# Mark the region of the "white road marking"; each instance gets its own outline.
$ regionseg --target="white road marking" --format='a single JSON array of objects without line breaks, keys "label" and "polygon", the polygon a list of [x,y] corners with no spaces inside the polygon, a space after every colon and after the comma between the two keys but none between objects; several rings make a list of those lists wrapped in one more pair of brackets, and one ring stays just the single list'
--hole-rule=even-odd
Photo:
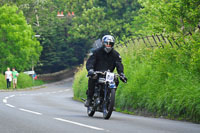
[{"label": "white road marking", "polygon": [[42,113],[37,112],[25,109],[21,108],[19,108],[19,110],[24,111],[30,113],[32,113],[38,115],[42,115]]},{"label": "white road marking", "polygon": [[7,99],[3,99],[3,102],[6,103],[7,103]]},{"label": "white road marking", "polygon": [[15,96],[16,95],[12,95],[10,96],[8,97],[10,98]]},{"label": "white road marking", "polygon": [[105,129],[101,128],[100,128],[88,125],[76,122],[68,120],[67,120],[60,118],[54,118],[54,119],[65,122],[77,125],[84,127],[85,127],[97,130],[101,130],[101,131]]},{"label": "white road marking", "polygon": [[10,107],[15,108],[15,106],[9,104],[5,104]]}]

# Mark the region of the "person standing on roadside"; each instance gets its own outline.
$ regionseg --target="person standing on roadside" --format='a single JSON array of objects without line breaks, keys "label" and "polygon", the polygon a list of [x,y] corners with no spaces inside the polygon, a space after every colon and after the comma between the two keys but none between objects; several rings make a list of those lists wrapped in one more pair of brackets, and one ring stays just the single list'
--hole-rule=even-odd
[{"label": "person standing on roadside", "polygon": [[7,88],[8,90],[11,86],[12,76],[12,72],[11,72],[9,67],[8,67],[6,72],[5,73],[5,79],[7,82]]},{"label": "person standing on roadside", "polygon": [[18,73],[15,69],[16,68],[12,68],[12,72],[13,82],[13,89],[15,89],[17,85],[17,78],[19,74]]}]

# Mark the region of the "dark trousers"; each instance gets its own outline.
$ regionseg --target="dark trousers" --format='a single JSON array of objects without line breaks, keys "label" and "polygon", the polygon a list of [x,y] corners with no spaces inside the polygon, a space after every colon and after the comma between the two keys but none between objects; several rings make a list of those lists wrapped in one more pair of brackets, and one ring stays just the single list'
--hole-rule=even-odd
[{"label": "dark trousers", "polygon": [[88,83],[88,89],[86,93],[88,98],[92,98],[94,94],[95,83],[97,82],[97,79],[95,79],[89,78]]},{"label": "dark trousers", "polygon": [[11,87],[11,83],[9,79],[7,79],[7,88],[10,88]]}]

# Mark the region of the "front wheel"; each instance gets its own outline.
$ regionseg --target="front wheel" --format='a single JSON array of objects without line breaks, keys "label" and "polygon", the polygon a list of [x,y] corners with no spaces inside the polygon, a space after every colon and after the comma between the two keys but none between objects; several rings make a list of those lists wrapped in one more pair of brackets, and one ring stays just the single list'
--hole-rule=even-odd
[{"label": "front wheel", "polygon": [[107,101],[104,103],[103,108],[103,115],[104,119],[109,119],[112,113],[114,107],[115,101],[115,89],[112,89],[109,95],[108,96]]}]

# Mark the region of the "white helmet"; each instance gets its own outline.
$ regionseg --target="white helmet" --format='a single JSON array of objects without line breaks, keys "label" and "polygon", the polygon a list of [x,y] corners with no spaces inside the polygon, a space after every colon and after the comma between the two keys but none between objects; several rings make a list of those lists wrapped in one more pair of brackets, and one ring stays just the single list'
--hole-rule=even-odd
[{"label": "white helmet", "polygon": [[[108,53],[112,50],[114,45],[115,41],[114,37],[110,35],[105,35],[104,37],[103,35],[102,42],[103,46],[105,51]],[[112,45],[108,47],[107,46],[107,45]]]}]

